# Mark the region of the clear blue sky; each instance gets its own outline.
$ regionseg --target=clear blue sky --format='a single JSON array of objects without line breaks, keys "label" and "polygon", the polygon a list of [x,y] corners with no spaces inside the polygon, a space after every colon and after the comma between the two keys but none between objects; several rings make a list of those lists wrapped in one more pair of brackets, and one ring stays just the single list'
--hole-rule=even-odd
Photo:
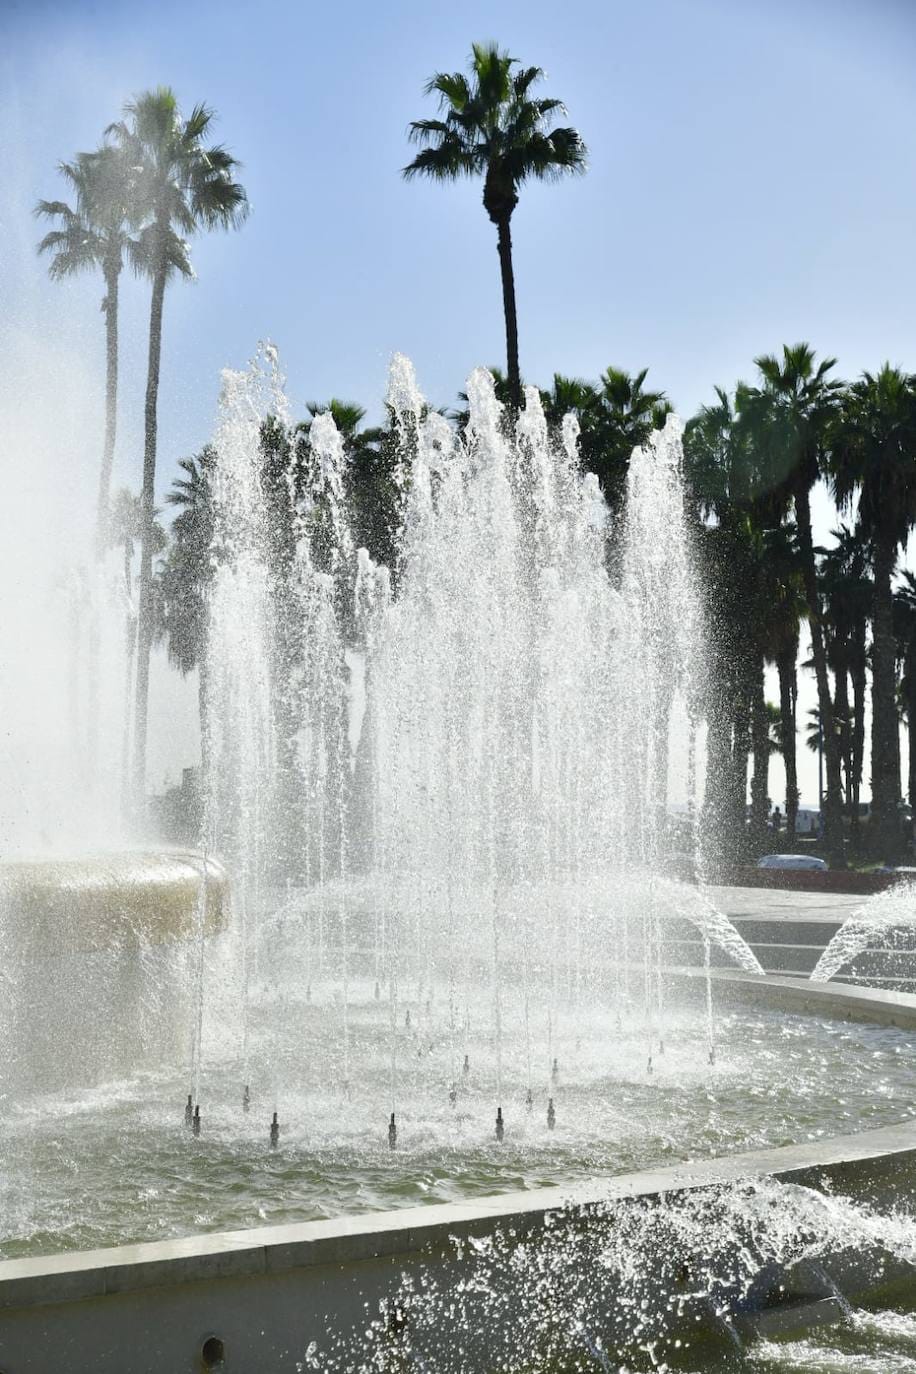
[{"label": "clear blue sky", "polygon": [[[593,376],[607,364],[643,367],[685,413],[749,367],[752,355],[801,336],[837,356],[847,372],[890,358],[916,368],[916,5],[903,1],[663,0],[439,5],[161,0],[0,0],[0,47],[6,135],[28,153],[3,216],[35,236],[27,213],[36,197],[56,194],[55,160],[92,144],[132,91],[170,82],[186,105],[203,98],[220,112],[219,134],[244,162],[253,215],[241,233],[196,243],[197,285],[175,285],[167,299],[162,468],[209,432],[219,367],[243,362],[263,334],[280,344],[294,403],[335,394],[378,404],[391,351],[410,353],[431,400],[449,403],[472,365],[503,359],[503,333],[494,235],[473,183],[445,189],[401,182],[407,122],[431,110],[420,89],[432,70],[462,66],[472,38],[495,37],[524,61],[541,64],[589,144],[591,171],[582,181],[526,190],[514,221],[523,371],[544,382],[556,370]],[[126,307],[125,433],[143,389],[141,291]],[[101,335],[96,282],[45,289],[56,314],[65,299]],[[19,304],[16,279],[4,283],[7,317]],[[121,453],[126,476],[137,455]]]},{"label": "clear blue sky", "polygon": [[[195,242],[196,284],[175,284],[167,297],[161,403],[161,486],[168,484],[176,458],[201,446],[212,426],[220,367],[243,365],[261,336],[279,344],[294,407],[335,394],[378,410],[391,351],[410,353],[429,399],[449,405],[472,366],[504,359],[496,240],[473,183],[444,188],[402,182],[408,120],[433,111],[421,88],[433,70],[461,67],[473,39],[492,37],[549,74],[545,91],[563,98],[590,148],[591,169],[584,179],[525,190],[514,221],[522,367],[528,379],[547,383],[555,370],[592,377],[607,365],[643,367],[685,415],[710,396],[711,387],[750,373],[752,355],[803,337],[838,357],[846,375],[889,359],[916,371],[916,5],[910,0],[672,0],[433,4],[225,0],[0,0],[0,157],[4,170],[0,315],[7,390],[53,415],[77,483],[96,466],[97,440],[82,438],[100,399],[102,324],[97,280],[53,286],[34,256],[33,202],[60,193],[54,162],[94,143],[132,92],[169,82],[186,106],[203,99],[219,111],[218,134],[242,160],[253,213],[242,231]],[[138,485],[147,290],[137,283],[125,291],[120,479]]]}]

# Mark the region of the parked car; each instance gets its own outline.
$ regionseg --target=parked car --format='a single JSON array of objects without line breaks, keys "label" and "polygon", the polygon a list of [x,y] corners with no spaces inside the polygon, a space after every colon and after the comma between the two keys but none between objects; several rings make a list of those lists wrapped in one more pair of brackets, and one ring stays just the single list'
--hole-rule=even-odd
[{"label": "parked car", "polygon": [[829,868],[825,860],[810,855],[793,854],[770,854],[760,858],[757,863],[757,868],[792,870],[825,871]]}]

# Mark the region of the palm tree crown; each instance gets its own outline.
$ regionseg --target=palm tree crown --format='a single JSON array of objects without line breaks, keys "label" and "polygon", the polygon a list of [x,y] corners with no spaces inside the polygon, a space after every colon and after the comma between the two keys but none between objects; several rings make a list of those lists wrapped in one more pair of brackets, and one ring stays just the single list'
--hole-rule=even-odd
[{"label": "palm tree crown", "polygon": [[403,172],[408,178],[422,173],[440,181],[478,175],[484,177],[484,205],[494,223],[513,211],[518,201],[518,189],[526,180],[555,178],[566,172],[582,172],[586,165],[586,149],[576,129],[565,127],[549,129],[554,116],[565,114],[565,105],[557,99],[531,97],[531,90],[545,75],[540,67],[519,68],[516,60],[493,44],[473,44],[470,79],[464,73],[438,73],[426,84],[426,94],[438,94],[444,118],[413,121],[408,128],[412,141],[425,145]]},{"label": "palm tree crown", "polygon": [[234,178],[239,164],[223,145],[204,146],[215,112],[203,104],[196,105],[187,119],[182,118],[174,92],[168,87],[142,93],[124,106],[125,119],[110,126],[107,132],[135,165],[134,202],[144,225],[139,240],[145,251],[140,264],[153,274],[193,276],[186,237],[204,229],[238,227],[249,211],[245,190]]},{"label": "palm tree crown", "polygon": [[137,245],[130,235],[131,223],[134,217],[129,167],[121,149],[111,144],[105,144],[92,153],[80,152],[72,162],[60,162],[58,169],[73,191],[74,202],[39,200],[34,214],[59,222],[59,227],[47,233],[38,244],[38,252],[53,254],[48,273],[53,279],[60,279],[86,271],[100,269],[106,274],[122,270],[124,254],[136,254]]},{"label": "palm tree crown", "polygon": [[106,143],[92,153],[79,153],[73,161],[59,163],[59,170],[74,192],[74,202],[39,200],[34,213],[59,223],[38,244],[38,252],[50,254],[49,276],[58,280],[90,270],[101,270],[106,287],[101,306],[106,324],[106,396],[105,429],[98,493],[96,531],[98,552],[102,554],[107,544],[107,526],[116,434],[118,373],[118,306],[119,280],[126,255],[135,269],[145,268],[144,247],[131,233],[138,223],[134,197],[134,164],[122,148]]}]

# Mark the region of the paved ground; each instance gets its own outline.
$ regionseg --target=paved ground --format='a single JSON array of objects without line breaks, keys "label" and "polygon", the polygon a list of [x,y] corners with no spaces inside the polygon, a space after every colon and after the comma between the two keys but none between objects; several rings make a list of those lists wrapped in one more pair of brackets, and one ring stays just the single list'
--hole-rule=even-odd
[{"label": "paved ground", "polygon": [[755,918],[769,920],[804,920],[814,922],[821,921],[833,923],[844,921],[868,899],[856,894],[826,894],[775,889],[717,886],[709,889],[712,899],[723,913],[731,917]]}]

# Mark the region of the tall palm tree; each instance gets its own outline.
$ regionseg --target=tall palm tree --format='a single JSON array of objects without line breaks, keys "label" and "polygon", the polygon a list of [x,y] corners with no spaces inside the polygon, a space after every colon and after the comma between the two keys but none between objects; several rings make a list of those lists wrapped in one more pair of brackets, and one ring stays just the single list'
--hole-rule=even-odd
[{"label": "tall palm tree", "polygon": [[896,687],[896,646],[893,621],[893,580],[898,553],[916,522],[916,378],[886,364],[876,375],[867,372],[847,389],[841,412],[834,427],[831,465],[837,503],[847,506],[858,496],[859,526],[871,544],[873,553],[872,664],[872,717],[871,750],[873,822],[871,827],[877,851],[891,855],[899,845],[899,738]]},{"label": "tall palm tree", "polygon": [[119,281],[126,255],[135,267],[140,264],[141,247],[131,235],[132,217],[131,167],[120,147],[106,143],[92,153],[78,153],[73,161],[59,163],[59,171],[73,191],[73,202],[40,200],[34,210],[37,215],[57,222],[58,227],[48,232],[38,244],[38,252],[52,255],[48,274],[55,280],[99,269],[106,288],[100,307],[105,317],[106,349],[105,428],[97,498],[96,543],[98,552],[103,553],[108,541],[107,527],[117,421]]},{"label": "tall palm tree", "polygon": [[204,229],[237,227],[247,215],[247,194],[235,177],[239,164],[223,145],[205,145],[215,113],[201,103],[184,119],[171,89],[163,87],[139,95],[125,106],[125,119],[107,131],[136,167],[134,195],[144,222],[140,237],[144,263],[152,281],[150,318],[142,495],[144,524],[139,575],[138,637],[133,765],[136,800],[140,805],[145,791],[149,664],[154,632],[154,608],[152,603],[153,521],[157,449],[157,415],[162,337],[163,308],[166,285],[176,276],[192,276],[186,237]]},{"label": "tall palm tree", "polygon": [[403,172],[406,179],[422,174],[440,182],[478,175],[484,178],[483,204],[497,230],[507,348],[507,371],[511,400],[517,410],[521,396],[516,303],[510,225],[522,184],[533,179],[544,180],[586,170],[586,149],[577,131],[570,127],[550,128],[553,118],[566,112],[560,100],[532,97],[532,89],[545,75],[539,67],[521,68],[516,59],[492,44],[473,44],[469,77],[462,73],[438,73],[426,84],[426,94],[437,94],[443,118],[412,121],[408,136],[422,148]]},{"label": "tall palm tree", "polygon": [[774,513],[783,514],[793,507],[811,639],[826,768],[823,827],[825,847],[835,860],[842,863],[843,847],[841,749],[835,728],[810,508],[810,493],[824,471],[830,426],[837,409],[842,383],[828,376],[836,362],[831,357],[816,363],[815,353],[807,343],[783,347],[781,358],[766,354],[754,360],[760,374],[760,385],[747,389],[742,402],[742,420],[750,427],[761,462]]}]

